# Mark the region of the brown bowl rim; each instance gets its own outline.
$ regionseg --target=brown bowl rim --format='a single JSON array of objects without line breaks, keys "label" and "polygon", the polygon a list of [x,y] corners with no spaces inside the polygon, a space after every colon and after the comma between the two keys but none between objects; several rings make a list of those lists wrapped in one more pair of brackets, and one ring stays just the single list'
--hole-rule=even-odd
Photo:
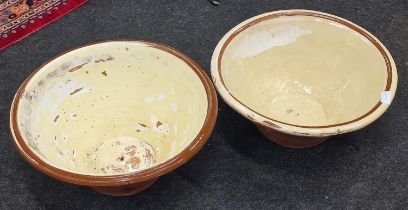
[{"label": "brown bowl rim", "polygon": [[[188,56],[180,51],[167,45],[162,44],[155,42],[143,40],[116,39],[99,41],[86,44],[67,50],[48,60],[33,72],[28,77],[19,88],[12,102],[10,114],[10,130],[16,147],[21,156],[31,165],[43,173],[56,179],[69,183],[86,186],[120,186],[152,179],[159,177],[174,170],[184,164],[200,151],[208,139],[215,125],[218,111],[218,106],[216,92],[214,87],[208,76],[198,63]],[[43,67],[58,58],[70,52],[89,46],[113,42],[134,42],[143,44],[169,53],[179,58],[189,65],[200,79],[206,91],[208,105],[206,117],[203,126],[193,141],[177,155],[166,161],[153,167],[132,173],[113,175],[101,176],[80,174],[60,169],[49,164],[44,161],[33,152],[23,139],[17,123],[17,119],[18,105],[26,86],[31,80],[33,76],[40,72]]]}]

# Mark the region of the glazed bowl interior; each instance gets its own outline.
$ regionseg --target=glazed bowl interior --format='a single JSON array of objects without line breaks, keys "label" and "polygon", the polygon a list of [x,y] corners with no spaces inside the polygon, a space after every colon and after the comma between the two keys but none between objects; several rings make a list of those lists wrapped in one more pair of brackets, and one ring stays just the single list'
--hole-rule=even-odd
[{"label": "glazed bowl interior", "polygon": [[[373,37],[364,30],[345,20],[327,14],[311,11],[283,11],[262,15],[248,20],[231,30],[218,45],[213,56],[212,73],[218,89],[228,103],[242,113],[251,118],[257,118],[259,122],[270,121],[281,127],[285,126],[300,127],[326,127],[350,123],[373,111],[382,103],[380,95],[387,92],[390,101],[395,92],[396,78],[395,66],[387,50]],[[377,115],[381,114],[391,101],[386,102]]]},{"label": "glazed bowl interior", "polygon": [[40,68],[26,83],[17,105],[17,124],[23,140],[42,161],[59,169],[73,173],[98,176],[130,173],[150,168],[163,163],[179,154],[195,140],[203,126],[207,115],[208,104],[206,90],[201,80],[188,64],[178,57],[161,49],[142,42],[112,41],[79,48],[56,58]]}]

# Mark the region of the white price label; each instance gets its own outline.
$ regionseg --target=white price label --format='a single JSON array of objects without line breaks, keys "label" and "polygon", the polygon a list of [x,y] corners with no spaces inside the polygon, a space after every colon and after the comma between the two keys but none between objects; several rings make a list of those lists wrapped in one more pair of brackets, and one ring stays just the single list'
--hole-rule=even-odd
[{"label": "white price label", "polygon": [[381,102],[386,104],[390,104],[391,102],[391,92],[389,91],[385,91],[381,93]]}]

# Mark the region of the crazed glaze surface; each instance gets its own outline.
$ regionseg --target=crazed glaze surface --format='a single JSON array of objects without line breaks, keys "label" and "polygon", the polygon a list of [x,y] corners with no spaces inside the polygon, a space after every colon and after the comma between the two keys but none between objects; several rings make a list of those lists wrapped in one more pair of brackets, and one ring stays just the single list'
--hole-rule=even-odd
[{"label": "crazed glaze surface", "polygon": [[225,50],[222,61],[222,77],[226,87],[232,95],[252,109],[265,116],[284,122],[297,125],[318,126],[342,123],[356,118],[364,114],[378,103],[381,93],[386,87],[387,70],[385,62],[377,48],[362,35],[336,22],[315,17],[297,16],[275,18],[260,22],[254,27],[250,27],[238,34],[228,45]]},{"label": "crazed glaze surface", "polygon": [[58,168],[71,172],[94,175],[121,174],[145,169],[161,163],[175,156],[191,143],[202,127],[205,120],[208,106],[206,92],[200,80],[188,64],[171,54],[139,42],[122,42],[118,41],[92,45],[69,52],[45,65],[28,83],[18,105],[17,122],[24,140],[44,161]]}]

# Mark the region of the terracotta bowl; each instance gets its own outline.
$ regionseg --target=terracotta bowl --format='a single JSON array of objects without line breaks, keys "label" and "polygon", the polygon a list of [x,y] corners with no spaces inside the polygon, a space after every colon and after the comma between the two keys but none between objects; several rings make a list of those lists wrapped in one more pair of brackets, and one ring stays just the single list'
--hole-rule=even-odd
[{"label": "terracotta bowl", "polygon": [[146,189],[161,176],[172,171],[193,157],[205,144],[214,126],[217,113],[217,102],[215,90],[211,82],[200,66],[187,56],[176,50],[160,44],[142,41],[106,41],[77,48],[58,56],[40,67],[22,84],[13,101],[10,117],[10,125],[15,144],[21,155],[33,166],[45,174],[68,183],[87,186],[99,192],[110,195],[131,195]]},{"label": "terracotta bowl", "polygon": [[301,10],[288,10],[267,13],[249,19],[241,23],[228,32],[217,45],[212,58],[212,78],[219,93],[230,106],[241,114],[255,123],[262,133],[273,142],[290,148],[304,148],[318,145],[331,136],[361,129],[374,121],[385,112],[394,97],[397,85],[397,71],[392,56],[380,41],[364,29],[351,22],[336,16],[315,11]]}]

